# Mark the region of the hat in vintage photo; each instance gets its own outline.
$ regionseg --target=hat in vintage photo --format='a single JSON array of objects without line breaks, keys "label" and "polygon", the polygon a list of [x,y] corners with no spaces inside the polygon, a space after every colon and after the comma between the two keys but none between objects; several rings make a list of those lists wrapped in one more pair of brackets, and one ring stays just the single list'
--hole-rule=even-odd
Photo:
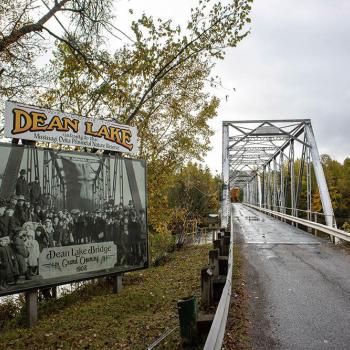
[{"label": "hat in vintage photo", "polygon": [[26,174],[26,170],[25,169],[21,169],[20,172],[21,176],[22,175]]}]

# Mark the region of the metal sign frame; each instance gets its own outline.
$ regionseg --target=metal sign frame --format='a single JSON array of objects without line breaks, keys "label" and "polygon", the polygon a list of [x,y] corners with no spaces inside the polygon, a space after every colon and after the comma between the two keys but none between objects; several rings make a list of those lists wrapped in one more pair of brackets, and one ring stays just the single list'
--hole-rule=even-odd
[{"label": "metal sign frame", "polygon": [[113,120],[83,117],[70,113],[24,104],[12,101],[5,101],[4,130],[5,137],[40,142],[46,142],[70,146],[76,146],[127,153],[129,154],[138,152],[138,147],[137,128],[132,126],[117,123]]},{"label": "metal sign frame", "polygon": [[[149,264],[149,246],[148,242],[147,209],[147,165],[144,160],[125,158],[119,156],[101,155],[72,151],[62,151],[62,153],[67,153],[74,158],[74,156],[78,157],[95,157],[97,161],[99,159],[104,164],[106,160],[115,159],[115,161],[122,160],[125,162],[125,171],[128,177],[128,181],[136,176],[131,174],[134,170],[132,169],[131,162],[135,162],[142,163],[142,167],[144,168],[144,201],[146,238],[145,245],[145,265],[123,266],[118,266],[117,268],[106,270],[95,271],[87,276],[77,273],[71,276],[66,276],[63,278],[49,278],[44,280],[45,283],[33,284],[28,285],[24,283],[17,288],[3,291],[0,292],[0,296],[4,296],[24,292],[36,291],[41,288],[47,288],[69,283],[74,282],[89,280],[96,278],[108,276],[116,276],[126,272],[140,270],[148,268]],[[3,147],[10,148],[17,151],[23,156],[23,152],[36,152],[34,151],[44,152],[47,154],[54,151],[60,154],[60,151],[46,148],[40,148],[4,143],[0,143],[0,149]],[[11,168],[16,174],[19,172],[20,166],[15,167],[12,163]],[[6,191],[7,197],[2,196],[6,193],[2,189],[0,197],[4,199],[9,198],[8,193],[10,192]],[[51,161],[52,171],[58,173],[57,168],[55,171],[55,163]],[[42,169],[42,174],[39,180],[44,181],[45,169]],[[23,160],[17,160],[17,163],[24,165]]]}]

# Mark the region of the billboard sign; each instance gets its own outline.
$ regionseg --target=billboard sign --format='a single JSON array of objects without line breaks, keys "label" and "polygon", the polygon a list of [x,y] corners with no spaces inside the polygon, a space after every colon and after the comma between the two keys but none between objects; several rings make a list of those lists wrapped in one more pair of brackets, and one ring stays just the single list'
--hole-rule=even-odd
[{"label": "billboard sign", "polygon": [[125,125],[118,124],[112,121],[108,121],[83,117],[68,113],[26,105],[15,102],[7,101],[5,104],[5,137],[29,140],[40,142],[47,142],[72,146],[79,146],[128,153],[136,153],[138,150],[137,135],[137,128]]},{"label": "billboard sign", "polygon": [[139,269],[148,266],[146,207],[146,167],[144,161],[111,156],[12,145],[0,143],[0,296],[48,286],[61,284]]}]

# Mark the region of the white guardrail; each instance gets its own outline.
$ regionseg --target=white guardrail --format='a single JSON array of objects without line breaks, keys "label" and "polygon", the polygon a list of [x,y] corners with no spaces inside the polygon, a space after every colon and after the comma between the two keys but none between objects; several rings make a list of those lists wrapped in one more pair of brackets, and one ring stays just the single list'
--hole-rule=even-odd
[{"label": "white guardrail", "polygon": [[306,227],[311,228],[329,235],[334,236],[345,241],[350,242],[350,233],[333,227],[303,219],[290,215],[263,208],[251,204],[243,203],[246,206],[264,213],[286,220],[302,225]]},{"label": "white guardrail", "polygon": [[230,306],[230,302],[232,291],[232,278],[233,256],[233,224],[232,220],[233,216],[231,210],[231,230],[230,243],[228,261],[228,269],[225,286],[224,286],[220,300],[212,323],[206,342],[203,349],[206,350],[221,350],[225,332],[228,313]]},{"label": "white guardrail", "polygon": [[[224,338],[232,290],[232,278],[233,256],[233,216],[231,211],[231,233],[228,263],[228,272],[225,285],[216,311],[213,322],[204,347],[203,350],[221,350],[223,341]],[[338,238],[350,242],[350,233],[342,230],[296,217],[290,215],[277,212],[246,203],[242,203],[246,206],[264,213],[305,226]]]}]

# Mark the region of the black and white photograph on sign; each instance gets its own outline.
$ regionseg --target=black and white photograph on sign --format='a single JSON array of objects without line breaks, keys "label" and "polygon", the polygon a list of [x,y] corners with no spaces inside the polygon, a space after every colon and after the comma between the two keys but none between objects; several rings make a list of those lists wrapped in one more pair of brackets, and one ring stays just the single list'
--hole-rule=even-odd
[{"label": "black and white photograph on sign", "polygon": [[142,268],[148,265],[146,208],[145,161],[109,156],[0,144],[0,295],[10,294],[33,288],[58,284]]}]

